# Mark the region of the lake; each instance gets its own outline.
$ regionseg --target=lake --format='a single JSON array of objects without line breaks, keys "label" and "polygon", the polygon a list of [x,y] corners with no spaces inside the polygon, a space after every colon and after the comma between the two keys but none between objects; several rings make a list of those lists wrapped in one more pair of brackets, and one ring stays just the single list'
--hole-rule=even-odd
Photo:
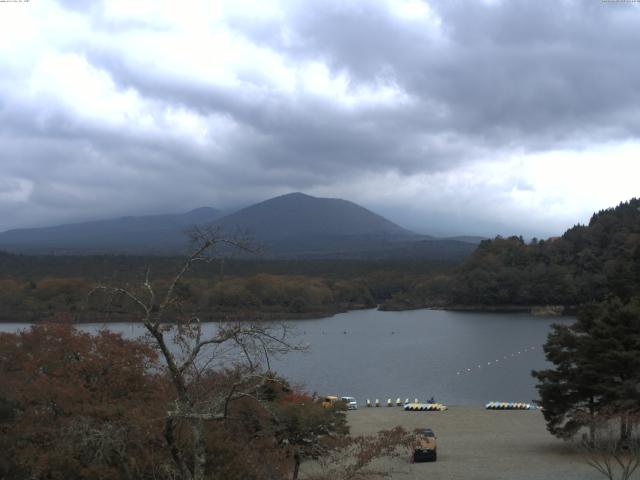
[{"label": "lake", "polygon": [[[395,398],[425,401],[432,396],[438,401],[450,405],[480,405],[492,400],[529,402],[537,396],[530,370],[547,368],[542,348],[552,323],[571,324],[575,319],[566,317],[538,317],[527,314],[457,312],[434,310],[418,310],[399,312],[383,312],[375,310],[359,310],[336,315],[329,318],[283,322],[294,329],[295,341],[309,345],[308,351],[289,354],[272,362],[274,369],[310,392],[355,396],[361,405],[367,400]],[[112,330],[121,332],[129,338],[143,333],[140,324],[106,324]],[[22,324],[0,324],[0,331],[13,331],[26,326]],[[81,325],[82,329],[96,329],[97,325]]]}]

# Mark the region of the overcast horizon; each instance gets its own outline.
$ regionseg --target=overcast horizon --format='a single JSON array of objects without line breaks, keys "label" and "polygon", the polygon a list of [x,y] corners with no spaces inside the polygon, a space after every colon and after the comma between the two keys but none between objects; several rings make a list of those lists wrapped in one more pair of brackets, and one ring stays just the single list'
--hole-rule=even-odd
[{"label": "overcast horizon", "polygon": [[640,3],[587,0],[501,0],[261,1],[123,1],[41,1],[0,3],[0,231],[125,216],[184,212],[203,206],[232,210],[290,192],[351,200],[415,232],[440,236],[516,234],[543,237],[560,234],[576,223],[587,223],[592,213],[640,195],[640,158]]}]

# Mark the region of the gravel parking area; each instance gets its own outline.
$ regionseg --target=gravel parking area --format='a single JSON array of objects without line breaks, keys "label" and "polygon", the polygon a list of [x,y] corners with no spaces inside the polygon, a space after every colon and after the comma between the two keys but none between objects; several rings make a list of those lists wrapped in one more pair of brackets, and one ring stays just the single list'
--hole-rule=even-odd
[{"label": "gravel parking area", "polygon": [[372,468],[383,473],[394,479],[462,480],[466,479],[489,480],[553,480],[587,480],[604,478],[584,462],[580,455],[574,451],[570,445],[553,437],[546,431],[543,417],[540,411],[493,411],[478,407],[452,407],[444,412],[407,412],[397,407],[382,407],[378,408],[365,408],[347,413],[352,435],[369,434],[398,425],[411,430],[420,427],[430,427],[436,432],[438,443],[438,462],[413,464],[408,457],[381,461]]}]

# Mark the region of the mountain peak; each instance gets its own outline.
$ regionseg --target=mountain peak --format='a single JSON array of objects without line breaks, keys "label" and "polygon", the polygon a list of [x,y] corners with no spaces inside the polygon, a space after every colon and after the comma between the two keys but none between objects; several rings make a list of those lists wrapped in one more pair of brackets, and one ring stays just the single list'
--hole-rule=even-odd
[{"label": "mountain peak", "polygon": [[363,207],[352,202],[340,199],[315,197],[299,192],[294,192],[269,199],[241,210],[216,222],[224,229],[232,230],[239,227],[248,231],[260,240],[275,240],[287,238],[378,236],[405,236],[414,234]]},{"label": "mountain peak", "polygon": [[284,194],[273,198],[273,199],[280,198],[287,198],[291,199],[300,198],[319,198],[304,193],[302,192],[289,192],[291,193]]},{"label": "mountain peak", "polygon": [[278,202],[301,201],[313,201],[330,200],[334,200],[318,197],[313,196],[302,192],[292,192],[286,194],[280,195],[263,201],[259,203]]}]

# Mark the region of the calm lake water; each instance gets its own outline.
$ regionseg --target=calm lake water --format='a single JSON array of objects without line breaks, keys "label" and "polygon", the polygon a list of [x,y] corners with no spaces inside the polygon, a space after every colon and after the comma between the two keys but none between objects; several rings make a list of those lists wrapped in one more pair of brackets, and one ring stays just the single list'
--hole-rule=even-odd
[{"label": "calm lake water", "polygon": [[[309,345],[309,351],[289,354],[272,362],[274,369],[310,392],[355,396],[362,405],[367,400],[397,398],[425,401],[432,395],[437,401],[451,405],[480,405],[492,400],[529,402],[537,396],[530,370],[546,368],[542,346],[552,323],[570,324],[573,318],[537,317],[526,314],[498,314],[419,310],[400,312],[382,312],[374,310],[362,310],[340,314],[329,318],[284,322],[295,329],[295,341]],[[143,330],[138,324],[107,324],[108,328],[130,337],[139,336]],[[22,324],[0,324],[0,331],[13,331],[26,326]],[[99,325],[83,325],[82,329],[96,329]]]}]

